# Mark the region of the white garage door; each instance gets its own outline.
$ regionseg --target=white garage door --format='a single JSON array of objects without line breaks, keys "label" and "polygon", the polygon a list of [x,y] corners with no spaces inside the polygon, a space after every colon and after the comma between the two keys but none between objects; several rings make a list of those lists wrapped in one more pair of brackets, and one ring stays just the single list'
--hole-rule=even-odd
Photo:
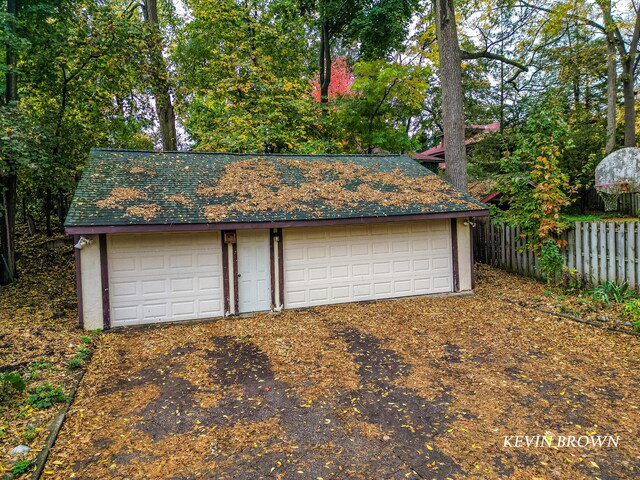
[{"label": "white garage door", "polygon": [[415,222],[328,227],[285,229],[283,233],[285,307],[289,308],[426,294],[452,291],[452,262],[449,220]]},{"label": "white garage door", "polygon": [[107,248],[109,268],[111,314],[111,326],[118,326],[215,317],[223,315],[222,258],[219,232],[199,233],[109,235]]}]

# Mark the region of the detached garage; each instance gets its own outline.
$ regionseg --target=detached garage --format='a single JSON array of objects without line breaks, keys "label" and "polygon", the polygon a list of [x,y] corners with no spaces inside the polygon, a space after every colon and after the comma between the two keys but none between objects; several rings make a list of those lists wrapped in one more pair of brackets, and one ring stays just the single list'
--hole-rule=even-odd
[{"label": "detached garage", "polygon": [[488,215],[487,207],[459,191],[405,155],[325,156],[191,153],[161,153],[141,151],[93,150],[75,195],[66,223],[66,231],[75,237],[80,324],[87,330],[174,321],[204,319],[261,311],[472,290],[473,283],[471,228],[474,217]]}]

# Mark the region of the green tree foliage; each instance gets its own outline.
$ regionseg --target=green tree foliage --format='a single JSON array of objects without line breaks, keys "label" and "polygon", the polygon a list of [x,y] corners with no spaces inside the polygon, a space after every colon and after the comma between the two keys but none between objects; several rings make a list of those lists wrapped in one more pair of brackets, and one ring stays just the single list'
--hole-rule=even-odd
[{"label": "green tree foliage", "polygon": [[511,224],[521,227],[522,235],[529,238],[528,248],[539,254],[546,240],[554,240],[565,227],[561,220],[560,213],[562,209],[570,204],[569,198],[576,186],[570,183],[570,178],[560,167],[561,161],[572,145],[570,126],[564,120],[558,107],[550,100],[545,104],[539,106],[515,134],[515,151],[505,152],[501,167],[504,174],[499,179],[499,187],[506,195],[510,203],[509,210],[497,212],[502,219]]},{"label": "green tree foliage", "polygon": [[308,51],[306,32],[294,4],[286,0],[247,3],[230,0],[193,0],[189,3],[194,19],[186,27],[182,43],[177,49],[175,58],[179,71],[179,108],[185,126],[197,149],[215,151],[264,151],[279,152],[299,150],[303,142],[309,141],[313,131],[321,127],[317,122],[319,111],[312,99],[311,71],[305,61]]},{"label": "green tree foliage", "polygon": [[392,63],[382,60],[357,62],[354,72],[356,79],[351,88],[354,94],[343,99],[339,111],[339,123],[345,127],[354,149],[372,153],[375,148],[393,152],[405,152],[414,150],[415,144],[408,131],[411,119],[420,114],[426,88],[429,69],[411,64]]},{"label": "green tree foliage", "polygon": [[145,130],[151,125],[147,101],[139,95],[142,79],[139,74],[143,51],[142,32],[134,5],[118,2],[100,3],[81,0],[42,0],[21,4],[17,23],[19,105],[20,122],[16,124],[19,130],[30,124],[32,132],[24,139],[18,161],[23,167],[18,175],[19,194],[40,205],[50,232],[49,215],[56,210],[61,222],[89,148],[101,146],[148,148],[153,146]]}]

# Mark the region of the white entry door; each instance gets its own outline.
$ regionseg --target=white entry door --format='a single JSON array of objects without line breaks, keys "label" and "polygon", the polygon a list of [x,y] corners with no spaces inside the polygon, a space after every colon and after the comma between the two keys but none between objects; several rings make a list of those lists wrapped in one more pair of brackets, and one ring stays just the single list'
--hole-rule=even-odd
[{"label": "white entry door", "polygon": [[239,313],[244,313],[270,310],[271,306],[270,250],[269,245],[269,230],[237,230],[237,236]]}]

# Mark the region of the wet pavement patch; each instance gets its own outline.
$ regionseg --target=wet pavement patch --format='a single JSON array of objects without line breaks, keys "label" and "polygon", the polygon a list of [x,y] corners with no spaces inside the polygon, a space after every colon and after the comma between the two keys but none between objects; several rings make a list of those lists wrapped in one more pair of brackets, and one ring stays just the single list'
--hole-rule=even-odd
[{"label": "wet pavement patch", "polygon": [[380,340],[369,334],[362,333],[352,328],[347,328],[342,334],[359,365],[361,384],[360,388],[351,399],[351,406],[359,412],[365,421],[378,425],[392,443],[391,453],[407,464],[417,475],[427,478],[446,478],[455,473],[461,473],[458,464],[438,450],[433,440],[447,429],[446,413],[451,397],[447,394],[440,394],[430,401],[418,395],[416,391],[396,386],[395,381],[400,377],[408,374],[411,367],[402,361],[395,351],[381,347]]},{"label": "wet pavement patch", "polygon": [[[423,478],[444,479],[461,472],[460,466],[436,448],[434,441],[446,428],[449,395],[441,393],[428,401],[412,390],[396,386],[396,381],[412,369],[394,351],[384,348],[377,338],[352,328],[343,328],[340,334],[358,365],[359,386],[356,390],[340,392],[336,395],[311,401],[300,397],[294,387],[279,380],[272,370],[268,356],[249,340],[228,336],[211,337],[211,347],[202,352],[203,365],[212,381],[221,387],[222,395],[214,406],[202,407],[196,398],[199,388],[180,376],[186,352],[173,351],[158,358],[157,367],[147,367],[133,374],[130,380],[102,390],[103,394],[116,392],[125,397],[137,388],[154,385],[159,392],[146,406],[130,414],[140,419],[131,426],[146,434],[152,442],[162,442],[176,435],[188,434],[198,428],[215,429],[221,434],[212,441],[204,462],[211,465],[210,478],[256,479],[275,476],[282,478]],[[148,462],[154,459],[146,452],[128,449],[111,454],[109,458],[99,455],[75,461],[74,472],[84,472],[87,467],[101,462],[117,466],[133,462]],[[100,437],[93,442],[96,448],[111,445],[111,439]],[[247,436],[246,431],[256,431],[256,437]]]}]

